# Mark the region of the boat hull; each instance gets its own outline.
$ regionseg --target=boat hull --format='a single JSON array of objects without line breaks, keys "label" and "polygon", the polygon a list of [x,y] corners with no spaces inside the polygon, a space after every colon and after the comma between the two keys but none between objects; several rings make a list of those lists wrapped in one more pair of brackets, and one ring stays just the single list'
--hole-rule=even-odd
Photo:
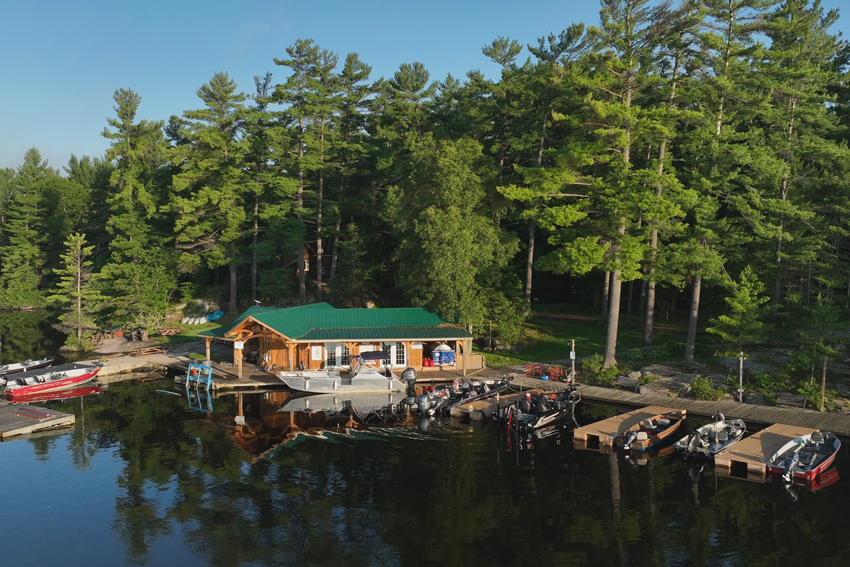
[{"label": "boat hull", "polygon": [[100,368],[95,368],[92,370],[75,376],[71,376],[25,386],[11,387],[7,384],[6,397],[9,400],[14,400],[21,396],[46,393],[75,387],[86,383],[94,379],[100,370]]},{"label": "boat hull", "polygon": [[[821,473],[829,468],[833,463],[837,455],[837,451],[829,456],[826,460],[815,468],[807,471],[794,470],[793,479],[798,482],[807,482],[815,480]],[[772,465],[767,465],[768,474],[778,476],[783,476],[786,472],[783,468]]]},{"label": "boat hull", "polygon": [[[648,451],[664,443],[673,439],[675,435],[679,430],[684,420],[684,416],[679,411],[664,415],[657,415],[645,421],[649,421],[657,425],[660,419],[669,421],[669,425],[665,425],[662,430],[660,425],[653,429],[648,431],[640,424],[635,425],[622,433],[616,440],[616,445],[624,449],[634,451]],[[632,435],[642,431],[647,432],[646,439],[637,439]]]},{"label": "boat hull", "polygon": [[321,393],[326,394],[331,393],[344,395],[349,394],[402,392],[406,389],[404,384],[396,378],[356,378],[349,380],[338,377],[326,377],[279,376],[280,380],[293,391],[305,393]]},{"label": "boat hull", "polygon": [[783,476],[788,480],[792,480],[800,482],[812,481],[832,465],[841,446],[840,440],[830,432],[815,432],[823,437],[815,444],[812,439],[814,434],[808,434],[788,442],[771,457],[765,461],[766,468],[769,475]]},{"label": "boat hull", "polygon": [[67,399],[80,397],[101,392],[100,386],[83,386],[81,387],[31,394],[16,395],[12,400],[12,404],[40,402],[61,399]]},{"label": "boat hull", "polygon": [[21,363],[17,363],[3,366],[0,366],[0,382],[5,382],[4,377],[10,375],[48,367],[53,363],[54,359],[53,357],[34,361],[25,361]]},{"label": "boat hull", "polygon": [[[682,438],[674,444],[674,448],[678,452],[694,457],[709,458],[730,447],[742,439],[746,433],[746,425],[743,420],[737,419],[724,420],[724,419],[701,427],[689,436]],[[694,447],[689,446],[694,434],[701,440],[706,440],[705,444],[701,443]],[[717,434],[724,430],[727,434],[727,440],[723,442],[717,440]]]}]

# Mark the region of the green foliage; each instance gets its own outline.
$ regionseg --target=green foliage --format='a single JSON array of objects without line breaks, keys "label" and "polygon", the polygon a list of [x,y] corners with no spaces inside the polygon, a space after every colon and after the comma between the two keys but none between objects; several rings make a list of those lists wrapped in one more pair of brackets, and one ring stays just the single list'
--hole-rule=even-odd
[{"label": "green foliage", "polygon": [[58,284],[51,291],[52,295],[47,300],[63,311],[59,319],[70,326],[75,330],[76,349],[82,348],[85,330],[91,328],[93,321],[92,316],[98,307],[103,298],[92,283],[92,274],[91,267],[93,263],[89,258],[95,246],[86,246],[86,238],[85,234],[73,233],[65,242],[65,254],[61,255],[64,266],[53,271],[60,277]]},{"label": "green foliage", "polygon": [[699,377],[691,382],[691,393],[699,400],[707,400],[714,401],[722,399],[726,394],[721,390],[715,389],[711,382],[705,378]]},{"label": "green foliage", "polygon": [[595,381],[598,385],[605,386],[610,386],[614,384],[620,374],[620,370],[615,366],[611,366],[607,368],[602,368],[596,376]]},{"label": "green foliage", "polygon": [[584,358],[581,362],[581,368],[584,373],[593,376],[597,376],[602,369],[603,363],[603,359],[601,355],[596,353],[591,356]]},{"label": "green foliage", "polygon": [[763,306],[770,298],[759,295],[764,291],[764,285],[760,282],[751,268],[748,266],[742,271],[740,279],[731,296],[727,297],[725,301],[729,307],[729,313],[711,320],[712,326],[705,330],[721,337],[725,341],[737,343],[739,350],[742,342],[749,341],[755,341],[762,340],[771,326],[763,321],[766,314]]},{"label": "green foliage", "polygon": [[[820,409],[822,391],[821,384],[817,383],[811,384],[803,382],[796,386],[796,393],[806,396],[806,407],[813,409]],[[838,392],[828,387],[825,392],[824,403],[825,410],[830,411],[838,407],[834,399],[838,397]]]}]

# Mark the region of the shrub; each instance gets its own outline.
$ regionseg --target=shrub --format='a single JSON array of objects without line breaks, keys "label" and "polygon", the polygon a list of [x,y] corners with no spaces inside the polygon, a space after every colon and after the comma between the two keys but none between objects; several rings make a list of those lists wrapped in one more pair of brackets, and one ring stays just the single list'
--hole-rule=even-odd
[{"label": "shrub", "polygon": [[617,379],[619,375],[619,370],[615,365],[606,369],[601,369],[597,375],[596,380],[599,385],[606,386],[611,386]]},{"label": "shrub", "polygon": [[[821,386],[818,384],[809,384],[805,382],[797,386],[797,393],[806,396],[807,403],[807,407],[816,410],[820,408],[821,394]],[[838,407],[833,398],[837,397],[837,391],[827,388],[825,393],[824,406],[828,412]]]},{"label": "shrub", "polygon": [[725,393],[721,390],[715,389],[710,381],[703,377],[699,377],[691,382],[691,391],[697,400],[708,400],[715,401],[724,397]]},{"label": "shrub", "polygon": [[638,359],[643,358],[643,354],[642,349],[638,348],[631,348],[617,355],[619,359],[630,360]]},{"label": "shrub", "polygon": [[591,375],[596,375],[602,370],[603,362],[603,357],[597,353],[590,357],[584,359],[581,363],[581,367],[583,372]]}]

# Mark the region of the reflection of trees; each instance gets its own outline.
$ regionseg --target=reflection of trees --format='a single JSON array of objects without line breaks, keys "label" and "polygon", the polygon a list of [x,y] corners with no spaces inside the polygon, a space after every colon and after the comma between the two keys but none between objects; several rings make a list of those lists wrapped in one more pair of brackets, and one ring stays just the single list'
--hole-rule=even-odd
[{"label": "reflection of trees", "polygon": [[[70,442],[75,466],[85,468],[94,452],[106,448],[123,461],[112,527],[117,537],[126,544],[128,562],[148,562],[156,539],[179,533],[187,549],[209,565],[227,567],[244,564],[385,565],[628,565],[632,566],[729,564],[752,565],[845,564],[838,561],[849,547],[841,528],[850,496],[840,483],[813,494],[801,490],[797,505],[777,485],[761,485],[702,473],[696,493],[684,466],[670,457],[655,458],[645,467],[631,466],[620,456],[573,450],[568,444],[534,451],[534,462],[499,457],[492,428],[478,427],[445,433],[436,428],[428,437],[406,433],[349,437],[332,435],[324,440],[301,437],[258,460],[235,443],[230,417],[237,412],[234,398],[217,398],[213,415],[188,411],[185,399],[154,393],[164,385],[117,383],[100,396],[66,404],[81,417]],[[248,418],[263,421],[270,430],[285,429],[286,419],[253,399],[244,405]],[[47,440],[33,439],[43,445],[43,455],[49,452]]]},{"label": "reflection of trees", "polygon": [[0,342],[2,342],[2,363],[18,362],[30,358],[34,359],[44,357],[55,352],[56,347],[64,342],[64,335],[54,330],[50,325],[51,314],[45,310],[34,310],[32,311],[0,311]]}]

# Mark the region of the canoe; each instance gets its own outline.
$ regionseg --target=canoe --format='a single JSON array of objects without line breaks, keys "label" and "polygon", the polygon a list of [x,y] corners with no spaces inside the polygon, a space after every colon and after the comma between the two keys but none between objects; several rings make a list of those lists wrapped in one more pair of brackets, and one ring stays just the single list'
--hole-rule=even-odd
[{"label": "canoe", "polygon": [[50,369],[42,371],[27,372],[9,380],[6,385],[6,396],[7,400],[15,399],[19,396],[50,392],[79,386],[93,380],[101,368],[87,365],[69,364],[62,368]]},{"label": "canoe", "polygon": [[785,444],[765,462],[768,474],[780,475],[787,481],[807,481],[815,478],[832,464],[841,446],[840,440],[831,432],[821,431],[816,431],[791,440]]},{"label": "canoe", "polygon": [[645,451],[673,438],[675,434],[679,429],[684,420],[683,412],[675,411],[665,414],[658,414],[645,419],[624,431],[616,440],[616,445],[626,450]]},{"label": "canoe", "polygon": [[718,413],[715,417],[715,421],[703,426],[675,443],[674,447],[676,451],[690,456],[703,457],[712,457],[722,451],[741,440],[746,433],[746,425],[742,419],[725,419],[723,415]]}]

